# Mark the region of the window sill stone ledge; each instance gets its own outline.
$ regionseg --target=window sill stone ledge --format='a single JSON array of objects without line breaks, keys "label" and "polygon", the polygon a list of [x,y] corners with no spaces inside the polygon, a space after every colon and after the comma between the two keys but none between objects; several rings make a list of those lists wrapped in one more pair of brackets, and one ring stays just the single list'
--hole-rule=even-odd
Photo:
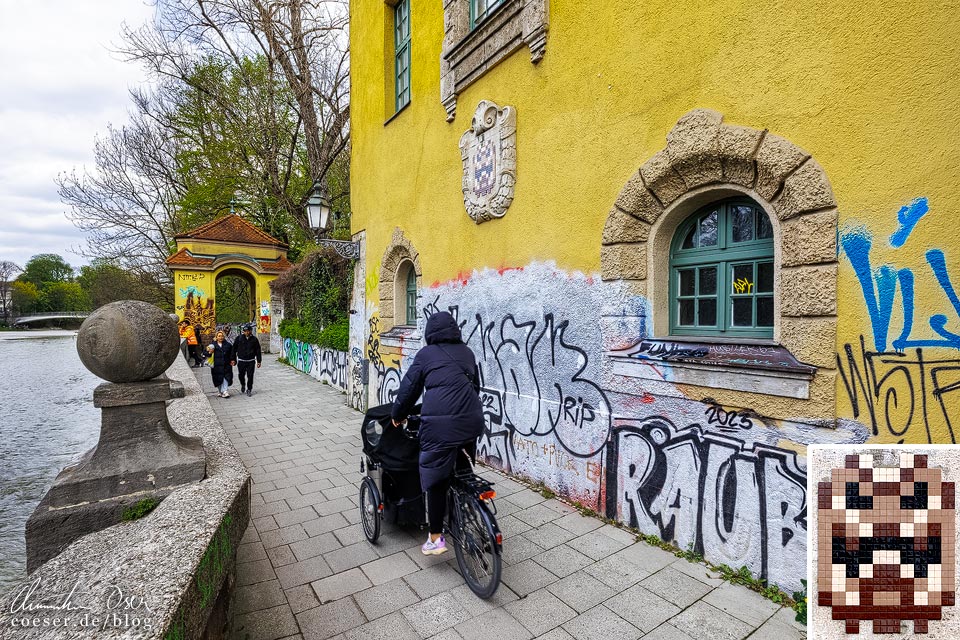
[{"label": "window sill stone ledge", "polygon": [[809,386],[818,368],[799,362],[785,347],[775,344],[735,344],[725,341],[658,340],[648,338],[629,348],[605,353],[613,363],[612,372],[617,375],[705,387],[727,389],[800,399],[809,399]]}]

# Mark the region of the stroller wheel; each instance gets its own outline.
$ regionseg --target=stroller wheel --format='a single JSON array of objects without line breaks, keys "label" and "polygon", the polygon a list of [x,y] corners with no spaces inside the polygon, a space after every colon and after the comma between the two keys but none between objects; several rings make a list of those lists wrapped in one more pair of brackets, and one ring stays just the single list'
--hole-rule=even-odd
[{"label": "stroller wheel", "polygon": [[360,489],[360,502],[361,522],[365,536],[370,543],[376,543],[379,537],[381,529],[381,502],[380,493],[374,481],[367,476],[362,482]]}]

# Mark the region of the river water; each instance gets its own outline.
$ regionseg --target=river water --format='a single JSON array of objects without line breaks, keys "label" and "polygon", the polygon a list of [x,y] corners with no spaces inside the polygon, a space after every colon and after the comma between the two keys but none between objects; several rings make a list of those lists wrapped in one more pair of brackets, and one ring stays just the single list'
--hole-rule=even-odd
[{"label": "river water", "polygon": [[76,331],[26,331],[22,332],[0,332],[0,465],[0,594],[6,593],[14,583],[25,576],[25,547],[24,532],[26,521],[61,469],[95,444],[99,435],[99,412],[92,404],[92,390],[102,381],[84,368],[76,351]]}]

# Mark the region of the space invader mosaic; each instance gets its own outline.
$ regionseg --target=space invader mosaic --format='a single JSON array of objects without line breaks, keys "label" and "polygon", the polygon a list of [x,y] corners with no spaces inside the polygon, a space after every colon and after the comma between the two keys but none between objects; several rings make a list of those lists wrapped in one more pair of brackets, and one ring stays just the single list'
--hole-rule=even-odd
[{"label": "space invader mosaic", "polygon": [[927,634],[930,629],[930,621],[942,620],[944,608],[955,606],[956,575],[955,482],[944,481],[942,468],[930,465],[930,455],[900,452],[898,466],[876,466],[874,455],[866,453],[846,455],[843,468],[830,469],[830,480],[818,482],[816,595],[818,606],[830,607],[832,619],[843,621],[846,634],[858,634],[862,623],[871,622],[873,634],[901,634],[904,621],[912,621],[914,634]]}]

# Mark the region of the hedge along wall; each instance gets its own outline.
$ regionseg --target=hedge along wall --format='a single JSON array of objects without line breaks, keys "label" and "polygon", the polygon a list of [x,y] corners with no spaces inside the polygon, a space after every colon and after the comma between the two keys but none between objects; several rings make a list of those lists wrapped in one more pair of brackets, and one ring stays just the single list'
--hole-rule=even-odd
[{"label": "hedge along wall", "polygon": [[346,352],[323,347],[290,338],[281,338],[281,356],[287,360],[290,365],[320,381],[347,392],[349,387],[348,368],[348,356]]}]

